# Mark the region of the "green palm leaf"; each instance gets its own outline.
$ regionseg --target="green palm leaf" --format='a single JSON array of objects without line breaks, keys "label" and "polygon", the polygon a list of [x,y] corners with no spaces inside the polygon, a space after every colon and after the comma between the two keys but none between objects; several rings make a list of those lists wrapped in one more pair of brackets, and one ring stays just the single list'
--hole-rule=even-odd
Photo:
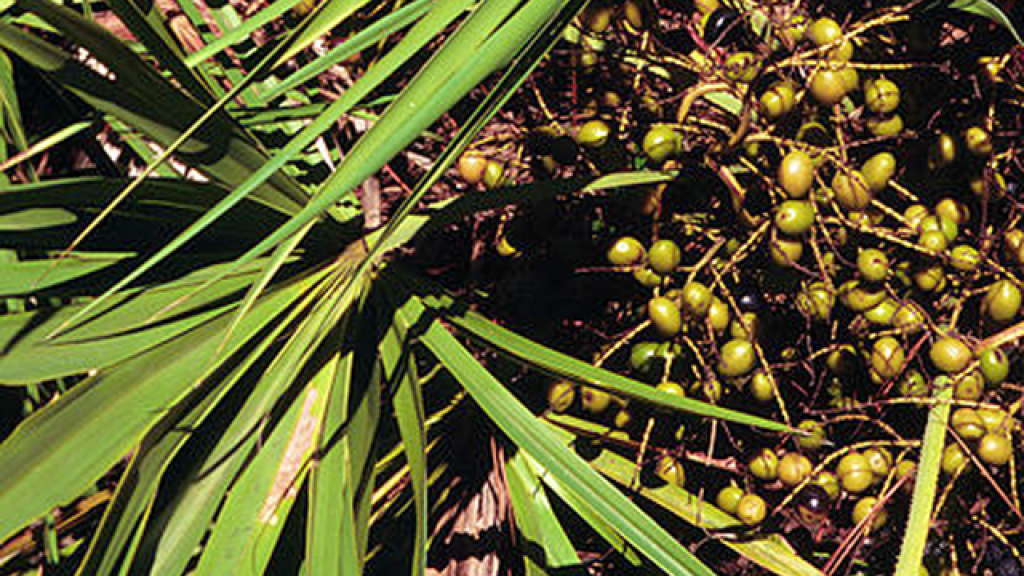
[{"label": "green palm leaf", "polygon": [[467,390],[481,408],[502,430],[516,444],[562,482],[565,488],[581,498],[587,498],[595,510],[631,544],[658,566],[670,574],[713,574],[710,570],[670,536],[666,531],[603,478],[588,467],[582,459],[561,442],[546,428],[506,389],[485,369],[472,356],[441,324],[424,317],[424,306],[415,299],[410,299],[402,308],[409,324],[427,323],[420,338],[423,343]]}]

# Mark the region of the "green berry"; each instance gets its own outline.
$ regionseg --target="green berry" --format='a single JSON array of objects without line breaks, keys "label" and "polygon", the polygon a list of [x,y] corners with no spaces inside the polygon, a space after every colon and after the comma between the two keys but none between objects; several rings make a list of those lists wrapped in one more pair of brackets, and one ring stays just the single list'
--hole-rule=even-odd
[{"label": "green berry", "polygon": [[1000,280],[991,285],[984,296],[982,303],[982,311],[991,320],[998,323],[1006,323],[1014,319],[1020,310],[1022,298],[1020,290],[1011,282],[1007,280]]},{"label": "green berry", "polygon": [[750,52],[738,52],[729,56],[724,63],[726,77],[739,83],[748,84],[757,78],[760,66],[757,56]]},{"label": "green berry", "polygon": [[616,240],[609,249],[607,253],[607,259],[609,263],[615,266],[629,266],[637,264],[644,258],[645,252],[643,245],[635,238],[628,236],[624,236]]},{"label": "green berry", "polygon": [[980,369],[985,381],[990,384],[999,384],[1006,380],[1009,373],[1009,360],[1004,352],[998,348],[990,348],[985,350],[980,354],[979,361]]},{"label": "green berry", "polygon": [[757,336],[760,329],[760,321],[755,313],[747,312],[742,314],[739,318],[733,319],[730,325],[729,332],[732,339],[754,340]]},{"label": "green berry", "polygon": [[814,211],[813,206],[810,202],[795,200],[788,200],[783,202],[776,208],[775,215],[775,224],[777,229],[781,232],[790,236],[799,236],[804,234],[810,230],[814,222]]},{"label": "green berry", "polygon": [[866,84],[865,92],[865,104],[870,111],[876,114],[890,114],[896,110],[900,101],[900,92],[898,87],[895,83],[883,77]]},{"label": "green berry", "polygon": [[791,267],[801,259],[804,251],[804,245],[802,240],[782,237],[778,237],[773,239],[770,245],[770,255],[774,263],[779,266],[785,268]]},{"label": "green berry", "polygon": [[830,44],[839,40],[842,36],[842,30],[838,23],[832,19],[825,16],[814,21],[807,27],[806,34],[807,38],[816,46],[822,46]]},{"label": "green berry", "polygon": [[669,127],[662,124],[655,124],[645,135],[642,145],[644,152],[653,163],[660,164],[664,162],[678,153],[681,146],[681,139],[679,133]]},{"label": "green berry", "polygon": [[974,247],[962,244],[953,247],[950,251],[950,265],[955,269],[960,271],[969,272],[974,271],[980,263],[981,259],[979,252]]},{"label": "green berry", "polygon": [[[860,80],[859,75],[856,69],[846,65],[839,70],[840,75],[843,81],[844,88],[847,94],[852,93],[858,90],[860,85]],[[852,45],[848,42],[844,42],[839,48],[833,51],[833,55],[838,55],[844,53],[848,53],[852,56]],[[848,61],[850,57],[846,57],[841,61]]]},{"label": "green berry", "polygon": [[591,415],[597,415],[602,413],[608,408],[611,403],[612,398],[610,394],[602,390],[593,387],[583,386],[580,393],[582,408]]},{"label": "green berry", "polygon": [[933,170],[947,166],[953,163],[957,156],[957,147],[955,139],[947,133],[941,133],[928,151],[928,166]]},{"label": "green berry", "polygon": [[917,245],[926,250],[933,253],[940,254],[945,251],[949,241],[944,233],[936,230],[927,230],[918,237]]},{"label": "green berry", "polygon": [[779,459],[778,466],[778,476],[783,485],[791,488],[801,483],[810,473],[813,469],[813,465],[807,457],[797,452],[788,452]]},{"label": "green berry", "polygon": [[882,337],[873,344],[871,356],[871,375],[883,382],[893,379],[902,371],[906,360],[905,353],[899,341],[891,337]]},{"label": "green berry", "polygon": [[807,196],[814,182],[814,162],[806,153],[800,150],[791,150],[782,160],[778,169],[778,182],[790,198],[803,198]]},{"label": "green berry", "polygon": [[727,304],[717,297],[712,297],[712,302],[708,309],[707,319],[713,331],[718,334],[724,333],[729,327],[731,320],[731,314]]},{"label": "green berry", "polygon": [[576,140],[579,145],[588,148],[596,149],[605,145],[611,136],[611,129],[603,120],[591,120],[582,125],[577,133]]},{"label": "green berry", "polygon": [[920,306],[912,301],[906,301],[899,304],[892,318],[892,325],[900,330],[903,334],[916,334],[923,330],[925,321],[924,313]]},{"label": "green berry", "polygon": [[957,400],[970,401],[979,401],[984,393],[984,382],[983,378],[978,371],[972,371],[958,377],[954,383],[954,396]]},{"label": "green berry", "polygon": [[857,260],[857,266],[861,276],[866,282],[880,282],[884,280],[888,274],[889,268],[889,260],[885,253],[880,250],[874,249],[866,249],[859,252]]},{"label": "green berry", "polygon": [[869,468],[875,479],[876,483],[886,478],[890,470],[892,463],[892,455],[888,450],[882,447],[870,447],[861,452],[868,462]]},{"label": "green berry", "polygon": [[919,370],[911,370],[906,372],[900,386],[900,391],[901,395],[911,397],[923,397],[929,395],[929,390],[928,383]]},{"label": "green berry", "polygon": [[958,226],[964,225],[969,219],[969,211],[966,205],[950,197],[945,197],[935,204],[935,213],[937,217],[944,218]]},{"label": "green berry", "polygon": [[857,212],[865,210],[871,202],[872,195],[864,176],[860,172],[855,170],[848,173],[841,170],[834,175],[832,182],[832,189],[838,203],[846,210]]},{"label": "green berry", "polygon": [[836,475],[827,470],[822,470],[815,475],[812,479],[812,485],[819,486],[824,489],[830,500],[834,501],[837,500],[840,494],[840,483]]},{"label": "green berry", "polygon": [[818,422],[814,420],[803,420],[798,424],[797,429],[808,433],[810,435],[797,437],[797,442],[800,447],[806,450],[818,450],[824,445],[827,439],[824,427]]},{"label": "green berry", "polygon": [[998,434],[988,433],[981,437],[978,443],[977,452],[978,457],[985,463],[995,466],[1002,466],[1008,463],[1013,452],[1013,448],[1009,438],[1002,434]]},{"label": "green berry", "polygon": [[716,503],[719,508],[732,515],[735,515],[740,501],[745,494],[743,490],[737,486],[733,485],[729,485],[720,490],[716,497]]},{"label": "green berry", "polygon": [[966,130],[964,136],[965,146],[969,153],[977,157],[986,157],[991,155],[993,151],[993,145],[991,135],[983,128],[974,125]]},{"label": "green berry", "polygon": [[895,114],[891,116],[876,116],[867,119],[866,124],[868,130],[873,136],[881,138],[898,136],[904,129],[904,121],[900,115]]},{"label": "green berry", "polygon": [[847,90],[847,82],[840,69],[836,69],[826,68],[814,73],[810,81],[809,92],[816,101],[823,106],[830,107],[836,105],[845,97]]},{"label": "green berry", "polygon": [[1012,419],[1006,411],[998,408],[979,408],[977,412],[987,432],[1005,435],[1011,432],[1013,425]]},{"label": "green berry", "polygon": [[807,289],[799,293],[796,298],[796,306],[802,313],[814,320],[821,321],[828,321],[831,315],[835,300],[833,293],[822,283],[816,282],[807,287]]},{"label": "green berry", "polygon": [[762,115],[771,120],[777,119],[786,114],[785,104],[782,96],[776,91],[769,89],[761,95],[759,102],[759,107]]},{"label": "green berry", "polygon": [[[926,266],[919,269],[913,274],[913,280],[916,286],[921,290],[925,292],[937,292],[942,290],[946,284],[945,272],[941,265],[935,264],[936,265]],[[937,234],[941,235],[941,233],[932,232],[932,234]],[[940,242],[938,239],[934,241]]]},{"label": "green berry", "polygon": [[885,510],[878,505],[878,498],[870,496],[862,498],[856,503],[852,512],[852,518],[854,525],[858,525],[862,522],[866,521],[873,512],[874,516],[869,525],[869,530],[876,530],[884,526],[887,520],[887,514]]},{"label": "green berry", "polygon": [[748,373],[753,369],[756,359],[752,343],[746,340],[734,339],[724,344],[720,351],[720,358],[717,367],[718,373],[725,377],[730,378],[742,376]]},{"label": "green berry", "polygon": [[571,382],[563,380],[552,383],[548,388],[547,395],[548,404],[551,410],[557,413],[565,412],[571,405],[575,397],[575,385]]},{"label": "green berry", "polygon": [[859,493],[864,491],[872,484],[874,479],[867,459],[863,454],[856,452],[851,452],[842,457],[837,468],[837,474],[841,487],[848,492],[855,493]]},{"label": "green berry", "polygon": [[860,282],[855,280],[850,280],[839,286],[839,298],[841,303],[852,311],[859,312],[864,312],[878,305],[885,299],[886,295],[885,291],[881,289],[865,285]]},{"label": "green berry", "polygon": [[869,190],[873,193],[879,193],[887,187],[896,169],[896,159],[891,153],[883,152],[873,156],[862,165],[861,170]]},{"label": "green berry", "polygon": [[639,373],[649,373],[658,355],[658,345],[654,342],[639,342],[632,347],[630,355],[630,364],[633,370]]},{"label": "green berry", "polygon": [[770,120],[774,120],[786,115],[795,107],[795,93],[792,86],[786,82],[777,82],[768,88],[762,95],[760,99],[760,109],[762,114]]},{"label": "green berry", "polygon": [[685,485],[685,471],[681,463],[675,458],[666,454],[657,461],[656,472],[657,476],[669,484],[681,487]]},{"label": "green berry", "polygon": [[893,299],[888,297],[876,306],[864,312],[864,317],[870,322],[874,324],[887,326],[892,325],[895,314],[899,307],[899,303]]},{"label": "green berry", "polygon": [[503,186],[506,181],[506,177],[504,165],[497,161],[489,160],[486,165],[482,180],[485,188],[489,190]]},{"label": "green berry", "polygon": [[979,438],[987,432],[979,415],[973,408],[957,408],[952,414],[950,418],[950,423],[952,427],[960,436],[966,440],[974,440]]},{"label": "green berry", "polygon": [[963,468],[969,465],[969,458],[957,442],[953,442],[947,444],[943,452],[941,463],[941,468],[943,472],[949,475],[953,475]]},{"label": "green berry", "polygon": [[948,242],[952,242],[957,236],[959,232],[959,227],[955,221],[945,216],[937,215],[924,217],[919,224],[918,229],[921,233],[928,232],[941,232]]},{"label": "green berry", "polygon": [[931,347],[929,351],[929,356],[933,365],[940,371],[948,373],[956,373],[962,371],[968,364],[972,358],[972,353],[969,347],[962,341],[953,337],[944,337],[935,342]]},{"label": "green berry", "polygon": [[639,267],[633,270],[633,277],[643,286],[650,288],[654,288],[661,285],[664,280],[664,278],[653,271],[649,268],[645,267]]},{"label": "green berry", "polygon": [[767,511],[767,507],[765,502],[761,497],[754,494],[745,494],[740,500],[737,505],[736,515],[744,524],[752,526],[761,523],[765,518]]},{"label": "green berry", "polygon": [[680,311],[675,302],[665,297],[655,297],[650,300],[648,304],[648,314],[655,331],[660,335],[667,338],[673,336],[679,332],[682,326],[682,320]]},{"label": "green berry", "polygon": [[655,242],[648,251],[648,264],[653,271],[658,274],[663,276],[671,274],[680,263],[682,256],[680,248],[673,240],[663,239]]},{"label": "green berry", "polygon": [[682,290],[682,304],[687,313],[696,318],[702,318],[707,315],[713,300],[713,296],[709,288],[700,282],[693,281],[686,284]]},{"label": "green berry", "polygon": [[760,450],[754,458],[750,461],[749,466],[750,473],[755,477],[761,480],[768,482],[775,480],[778,476],[778,470],[779,460],[776,454],[768,448],[765,448]]},{"label": "green berry", "polygon": [[760,370],[755,373],[750,382],[750,392],[754,399],[761,404],[765,404],[772,401],[775,396],[775,387],[771,378],[766,371]]}]

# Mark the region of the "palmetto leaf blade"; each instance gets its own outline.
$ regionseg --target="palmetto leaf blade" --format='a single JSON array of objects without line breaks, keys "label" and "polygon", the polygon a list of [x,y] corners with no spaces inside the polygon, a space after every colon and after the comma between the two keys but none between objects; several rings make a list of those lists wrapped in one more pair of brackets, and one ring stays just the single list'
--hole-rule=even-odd
[{"label": "palmetto leaf blade", "polygon": [[191,386],[213,371],[222,360],[244,345],[250,336],[270,322],[315,282],[316,276],[311,276],[269,294],[240,327],[219,358],[215,356],[216,346],[210,344],[219,336],[226,318],[210,322],[169,343],[93,376],[25,420],[0,447],[0,469],[18,470],[18,474],[7,474],[0,477],[0,539],[4,539],[51,508],[69,501],[92,483],[129,450],[172,404],[185,394]]},{"label": "palmetto leaf blade", "polygon": [[[634,488],[640,494],[693,525],[718,530],[737,527],[739,520],[676,485],[666,485],[656,488],[636,486],[636,467],[634,461],[605,449],[589,464],[620,485]],[[742,541],[723,540],[724,544],[779,576],[822,576],[822,572],[801,558],[780,537],[766,536],[746,542]],[[551,424],[549,429],[567,446],[577,439],[571,434]]]},{"label": "palmetto leaf blade", "polygon": [[[132,125],[160,144],[167,145],[176,139],[203,114],[204,106],[173,86],[103,28],[70,11],[45,0],[25,0],[24,5],[88,49],[110,69],[114,79],[102,76],[80,64],[61,49],[27,34],[4,22],[0,22],[0,44],[55,79],[64,87],[74,92],[91,105]],[[180,150],[182,159],[200,167],[216,179],[233,186],[237,185],[266,161],[266,157],[247,134],[225,114],[219,113]],[[297,183],[282,174],[277,174],[258,193],[264,201],[285,213],[294,212],[307,198]]]},{"label": "palmetto leaf blade", "polygon": [[196,388],[184,399],[167,412],[146,435],[120,482],[114,499],[108,507],[97,533],[91,541],[89,551],[78,572],[82,576],[106,576],[118,573],[121,566],[127,566],[133,562],[139,539],[138,533],[146,523],[161,480],[174,457],[189,440],[197,428],[232,388],[245,378],[249,371],[320,295],[318,289],[308,291],[284,317],[278,319],[246,356],[232,367],[229,374]]},{"label": "palmetto leaf blade", "polygon": [[[415,54],[425,44],[438,34],[470,4],[472,0],[441,0],[407,35],[403,40],[312,122],[271,157],[269,161],[250,174],[226,197],[208,210],[192,224],[81,311],[69,324],[86,316],[106,299],[124,288],[175,252],[233,209],[261,186],[288,162],[308,147],[314,140]],[[278,244],[276,240],[267,241],[234,262],[240,266],[252,260],[256,252],[262,252]],[[298,230],[319,216],[320,212],[329,208],[334,202],[324,202],[317,210],[309,212],[310,217],[287,234],[279,235],[283,238]]]},{"label": "palmetto leaf blade", "polygon": [[567,489],[591,502],[595,510],[642,554],[668,573],[681,576],[695,574],[711,576],[712,572],[652,519],[603,478],[595,472],[577,455],[554,436],[550,429],[536,418],[507,390],[438,322],[423,315],[424,307],[412,296],[402,310],[411,325],[425,325],[421,341],[467,390],[480,407],[513,442],[533,458],[551,474],[557,477]]}]

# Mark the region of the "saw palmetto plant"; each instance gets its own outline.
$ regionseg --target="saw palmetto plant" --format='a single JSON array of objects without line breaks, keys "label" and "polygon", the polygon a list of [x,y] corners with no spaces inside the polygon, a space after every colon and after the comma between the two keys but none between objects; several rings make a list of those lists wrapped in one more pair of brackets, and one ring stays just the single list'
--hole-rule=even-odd
[{"label": "saw palmetto plant", "polygon": [[796,2],[624,0],[281,0],[274,2],[187,0],[0,0],[0,321],[0,572],[14,574],[641,574],[1019,574],[1023,519],[1018,492],[1020,288],[1024,235],[1019,220],[1024,62],[1011,18],[989,1]]}]

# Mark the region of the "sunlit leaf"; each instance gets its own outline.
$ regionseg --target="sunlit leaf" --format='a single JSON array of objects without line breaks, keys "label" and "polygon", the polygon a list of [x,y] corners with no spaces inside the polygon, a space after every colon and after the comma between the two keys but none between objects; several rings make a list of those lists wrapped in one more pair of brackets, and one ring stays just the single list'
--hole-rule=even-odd
[{"label": "sunlit leaf", "polygon": [[[585,463],[576,453],[558,441],[549,428],[535,417],[503,386],[436,320],[426,328],[421,340],[466,389],[480,407],[510,439],[578,496],[588,498],[597,512],[642,554],[668,573],[679,575],[701,574],[712,575],[711,571],[685,548],[673,539],[664,529]],[[411,325],[422,321],[423,306],[411,298],[403,311]]]},{"label": "sunlit leaf", "polygon": [[990,20],[1003,27],[1011,33],[1018,44],[1024,46],[1024,39],[1022,39],[1014,24],[1004,12],[995,4],[988,0],[950,0],[947,5],[950,8],[977,15]]}]

